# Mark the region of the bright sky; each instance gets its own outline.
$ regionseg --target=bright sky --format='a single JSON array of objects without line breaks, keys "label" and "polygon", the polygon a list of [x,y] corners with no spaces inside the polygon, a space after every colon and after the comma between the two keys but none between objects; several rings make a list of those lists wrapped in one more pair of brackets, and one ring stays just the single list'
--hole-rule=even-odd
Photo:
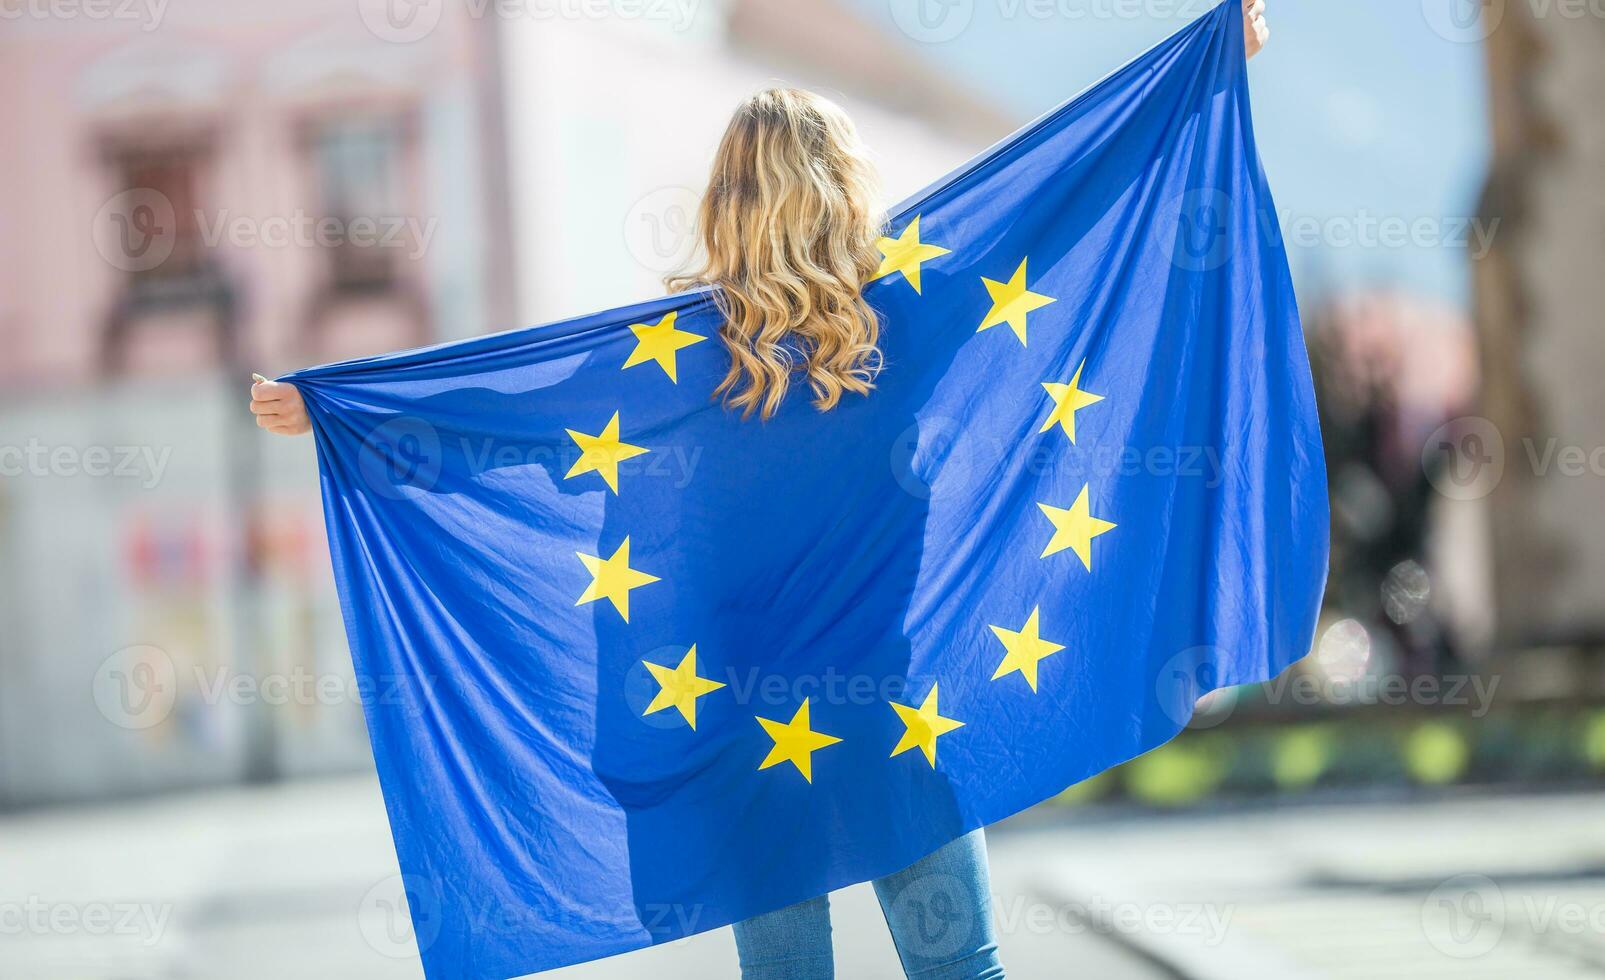
[{"label": "bright sky", "polygon": [[[1488,157],[1483,49],[1450,19],[1464,0],[1268,0],[1273,43],[1250,66],[1257,134],[1305,301],[1321,290],[1369,285],[1398,287],[1468,308],[1470,301],[1468,251],[1478,240],[1471,225]],[[909,43],[929,59],[1027,118],[1045,111],[1211,7],[1211,0],[846,0],[886,25],[895,36],[916,35]]]}]

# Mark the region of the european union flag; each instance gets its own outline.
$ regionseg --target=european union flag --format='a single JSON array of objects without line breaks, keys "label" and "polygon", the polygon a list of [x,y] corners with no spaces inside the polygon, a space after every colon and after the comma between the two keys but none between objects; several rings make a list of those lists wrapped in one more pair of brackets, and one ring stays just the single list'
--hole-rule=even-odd
[{"label": "european union flag", "polygon": [[689,293],[560,323],[295,373],[314,420],[334,565],[376,760],[428,976],[506,977],[618,953],[712,928],[900,869],[967,831],[1010,815],[1175,736],[1205,689],[1267,680],[1307,650],[1327,563],[1325,479],[1306,355],[1271,198],[1253,144],[1238,5],[1229,2],[895,211],[868,295],[882,317],[885,367],[874,393],[820,414],[802,386],[771,421],[744,420],[710,399],[728,364],[711,295]]}]

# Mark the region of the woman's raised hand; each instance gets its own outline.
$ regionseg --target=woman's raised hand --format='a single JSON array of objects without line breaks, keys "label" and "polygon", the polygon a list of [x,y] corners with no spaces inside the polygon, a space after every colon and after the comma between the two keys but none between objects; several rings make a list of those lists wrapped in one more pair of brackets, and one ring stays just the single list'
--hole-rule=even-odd
[{"label": "woman's raised hand", "polygon": [[284,435],[299,435],[310,431],[311,426],[303,400],[297,388],[291,384],[271,381],[260,375],[254,375],[251,390],[250,410],[256,417],[256,424],[267,431]]},{"label": "woman's raised hand", "polygon": [[1259,52],[1267,42],[1270,35],[1270,30],[1265,19],[1266,0],[1244,0],[1244,27],[1246,55],[1250,59]]}]

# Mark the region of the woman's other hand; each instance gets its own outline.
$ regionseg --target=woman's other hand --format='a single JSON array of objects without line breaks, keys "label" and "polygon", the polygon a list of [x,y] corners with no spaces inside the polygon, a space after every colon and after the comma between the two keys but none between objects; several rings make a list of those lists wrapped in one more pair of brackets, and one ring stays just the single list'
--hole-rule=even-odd
[{"label": "woman's other hand", "polygon": [[256,417],[256,425],[270,432],[286,435],[299,435],[310,431],[310,423],[303,400],[297,388],[292,384],[270,381],[260,375],[254,375],[251,390],[250,410]]},{"label": "woman's other hand", "polygon": [[1266,0],[1244,0],[1244,27],[1246,55],[1250,59],[1261,50],[1267,42],[1270,35],[1270,31],[1265,19]]}]

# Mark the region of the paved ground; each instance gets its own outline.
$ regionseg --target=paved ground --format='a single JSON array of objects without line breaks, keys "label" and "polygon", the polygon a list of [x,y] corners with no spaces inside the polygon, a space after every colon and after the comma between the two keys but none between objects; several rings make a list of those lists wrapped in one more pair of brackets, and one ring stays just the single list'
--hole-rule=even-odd
[{"label": "paved ground", "polygon": [[1201,980],[1306,980],[1436,980],[1512,980],[1605,977],[1605,795],[1451,800],[1427,804],[1319,806],[1214,816],[1177,816],[1043,833],[1041,879],[1066,896],[1144,917],[1140,927],[1122,930],[1124,936],[1174,968],[1176,975]]},{"label": "paved ground", "polygon": [[[1105,816],[1066,823],[1027,819],[992,832],[993,872],[1005,960],[1015,980],[1193,978],[1353,980],[1380,978],[1561,978],[1605,976],[1605,795],[1394,805],[1324,806],[1210,816]],[[375,783],[349,779],[179,797],[114,807],[33,813],[0,820],[0,978],[82,978],[86,980],[325,977],[359,980],[419,977],[409,929],[392,911],[400,888]],[[735,976],[730,931],[722,929],[671,945],[549,974],[564,980],[705,980]],[[873,893],[859,886],[834,897],[839,975],[850,980],[901,976]]]}]

